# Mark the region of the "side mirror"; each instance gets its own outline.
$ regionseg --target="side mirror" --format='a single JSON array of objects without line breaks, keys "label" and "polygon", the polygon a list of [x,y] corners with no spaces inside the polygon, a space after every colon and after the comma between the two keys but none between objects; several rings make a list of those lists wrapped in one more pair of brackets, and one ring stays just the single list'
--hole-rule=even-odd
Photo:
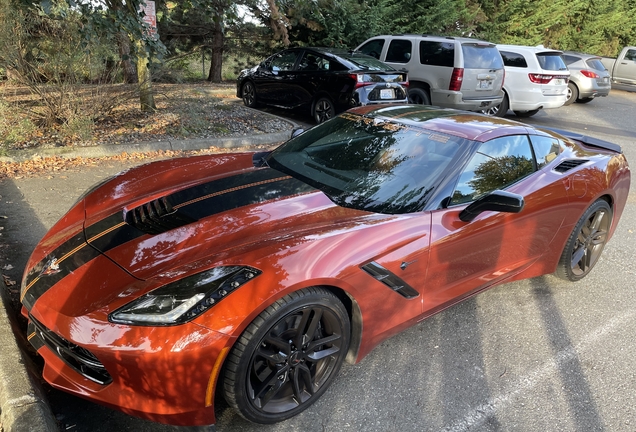
[{"label": "side mirror", "polygon": [[485,211],[492,211],[512,213],[518,213],[524,208],[524,198],[520,195],[500,190],[496,190],[478,199],[465,208],[459,215],[460,220],[467,222],[472,221],[476,216]]},{"label": "side mirror", "polygon": [[301,134],[306,131],[301,127],[294,127],[291,134],[291,138],[295,138],[297,136]]}]

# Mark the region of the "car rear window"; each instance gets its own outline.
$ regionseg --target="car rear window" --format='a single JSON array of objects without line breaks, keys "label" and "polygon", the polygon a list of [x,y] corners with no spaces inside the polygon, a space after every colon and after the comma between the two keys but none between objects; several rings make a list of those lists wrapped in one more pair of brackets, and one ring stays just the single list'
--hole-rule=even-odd
[{"label": "car rear window", "polygon": [[426,65],[430,65],[450,67],[454,66],[454,42],[443,42],[421,41],[419,47],[420,59],[420,63]]},{"label": "car rear window", "polygon": [[588,59],[586,62],[587,66],[591,68],[596,70],[605,71],[606,69],[599,58],[594,58],[592,59]]},{"label": "car rear window", "polygon": [[502,55],[503,62],[505,66],[524,68],[528,67],[525,57],[521,54],[505,51],[500,51],[501,57]]},{"label": "car rear window", "polygon": [[558,71],[567,70],[567,67],[560,54],[556,53],[540,53],[536,55],[542,69],[547,70],[554,71]]},{"label": "car rear window", "polygon": [[396,69],[391,66],[380,61],[373,57],[365,55],[359,55],[354,54],[349,56],[342,56],[342,57],[355,65],[360,69],[367,70],[389,71],[393,71]]},{"label": "car rear window", "polygon": [[462,50],[464,57],[464,68],[469,69],[503,69],[503,64],[501,56],[499,52],[495,46],[487,46],[472,44],[462,44]]}]

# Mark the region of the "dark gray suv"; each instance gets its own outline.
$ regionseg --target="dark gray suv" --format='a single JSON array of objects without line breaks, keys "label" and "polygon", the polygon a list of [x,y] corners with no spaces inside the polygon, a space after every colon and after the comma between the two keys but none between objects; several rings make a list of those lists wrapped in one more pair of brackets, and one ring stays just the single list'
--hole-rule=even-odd
[{"label": "dark gray suv", "polygon": [[410,84],[409,97],[410,102],[473,111],[481,111],[500,104],[503,98],[504,67],[501,56],[494,43],[469,38],[422,35],[383,35],[368,39],[355,49],[370,55],[398,69],[404,68],[408,71]]}]

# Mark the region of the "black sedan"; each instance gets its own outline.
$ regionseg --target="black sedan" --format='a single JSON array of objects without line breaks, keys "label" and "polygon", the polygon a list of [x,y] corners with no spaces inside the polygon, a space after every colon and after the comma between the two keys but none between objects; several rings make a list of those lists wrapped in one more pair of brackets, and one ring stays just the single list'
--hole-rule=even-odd
[{"label": "black sedan", "polygon": [[237,80],[237,97],[242,98],[246,106],[251,107],[263,104],[284,108],[309,108],[316,123],[320,123],[331,118],[340,112],[355,106],[383,103],[407,103],[407,93],[408,79],[406,71],[400,71],[370,56],[358,52],[339,49],[319,48],[291,48],[274,54],[259,65],[242,71]]}]

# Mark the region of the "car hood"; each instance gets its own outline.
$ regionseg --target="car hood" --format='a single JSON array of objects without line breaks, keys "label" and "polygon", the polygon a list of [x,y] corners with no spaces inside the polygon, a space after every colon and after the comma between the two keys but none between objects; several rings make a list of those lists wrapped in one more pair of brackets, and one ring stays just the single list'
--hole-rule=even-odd
[{"label": "car hood", "polygon": [[244,265],[245,253],[322,226],[335,226],[370,213],[337,207],[326,195],[310,186],[283,173],[267,167],[254,167],[252,154],[240,154],[183,159],[179,162],[151,164],[127,172],[85,197],[85,238],[90,245],[136,277],[146,279],[164,271],[208,259],[216,261],[222,259]]}]

